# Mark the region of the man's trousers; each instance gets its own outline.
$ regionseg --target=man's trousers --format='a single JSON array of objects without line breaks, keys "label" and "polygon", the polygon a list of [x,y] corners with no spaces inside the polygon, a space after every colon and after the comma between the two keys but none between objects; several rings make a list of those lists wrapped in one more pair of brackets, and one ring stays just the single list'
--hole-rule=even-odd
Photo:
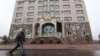
[{"label": "man's trousers", "polygon": [[17,41],[17,44],[14,49],[13,49],[9,52],[12,53],[13,53],[19,46],[21,50],[21,54],[24,54],[23,43],[23,41]]}]

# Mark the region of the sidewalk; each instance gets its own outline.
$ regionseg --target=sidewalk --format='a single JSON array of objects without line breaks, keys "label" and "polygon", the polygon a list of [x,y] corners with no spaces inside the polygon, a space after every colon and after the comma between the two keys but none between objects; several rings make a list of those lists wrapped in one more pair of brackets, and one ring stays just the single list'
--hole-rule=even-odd
[{"label": "sidewalk", "polygon": [[[86,50],[100,50],[100,44],[85,44],[75,45],[61,44],[31,44],[33,45],[28,44],[30,45],[26,44],[24,46],[25,49],[73,49]],[[0,50],[7,50],[11,49],[15,47],[15,45],[0,45]]]}]

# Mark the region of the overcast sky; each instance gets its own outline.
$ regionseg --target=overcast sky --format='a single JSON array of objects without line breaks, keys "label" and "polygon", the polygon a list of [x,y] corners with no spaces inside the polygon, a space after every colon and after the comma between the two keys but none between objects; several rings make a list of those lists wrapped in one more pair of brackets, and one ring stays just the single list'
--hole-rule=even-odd
[{"label": "overcast sky", "polygon": [[[14,9],[15,3],[16,0],[0,0],[0,36],[7,35],[9,35],[9,32],[12,18]],[[100,19],[100,0],[85,0],[85,3],[87,11],[90,24],[93,37],[94,40],[97,40],[98,38],[99,33],[100,35],[100,21],[99,23]]]}]

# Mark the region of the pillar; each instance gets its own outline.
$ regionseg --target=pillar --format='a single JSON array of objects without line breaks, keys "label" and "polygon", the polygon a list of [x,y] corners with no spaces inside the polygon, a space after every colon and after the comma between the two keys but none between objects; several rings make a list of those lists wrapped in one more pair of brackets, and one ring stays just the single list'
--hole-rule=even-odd
[{"label": "pillar", "polygon": [[64,26],[64,22],[62,22],[62,38],[65,38],[65,31]]},{"label": "pillar", "polygon": [[40,24],[40,33],[39,37],[42,37],[42,24]]},{"label": "pillar", "polygon": [[33,24],[32,27],[32,40],[35,36],[35,30],[34,32],[35,28],[35,24]]},{"label": "pillar", "polygon": [[55,29],[54,28],[55,32],[55,37],[57,37],[57,28],[56,24],[57,26],[56,22],[54,25]]}]

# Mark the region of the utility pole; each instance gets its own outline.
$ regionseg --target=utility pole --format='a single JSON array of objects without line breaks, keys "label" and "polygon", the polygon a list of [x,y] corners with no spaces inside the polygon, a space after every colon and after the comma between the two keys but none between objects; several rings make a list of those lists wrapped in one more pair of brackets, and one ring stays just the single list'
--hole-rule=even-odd
[{"label": "utility pole", "polygon": [[99,35],[99,44],[100,42],[100,33]]}]

